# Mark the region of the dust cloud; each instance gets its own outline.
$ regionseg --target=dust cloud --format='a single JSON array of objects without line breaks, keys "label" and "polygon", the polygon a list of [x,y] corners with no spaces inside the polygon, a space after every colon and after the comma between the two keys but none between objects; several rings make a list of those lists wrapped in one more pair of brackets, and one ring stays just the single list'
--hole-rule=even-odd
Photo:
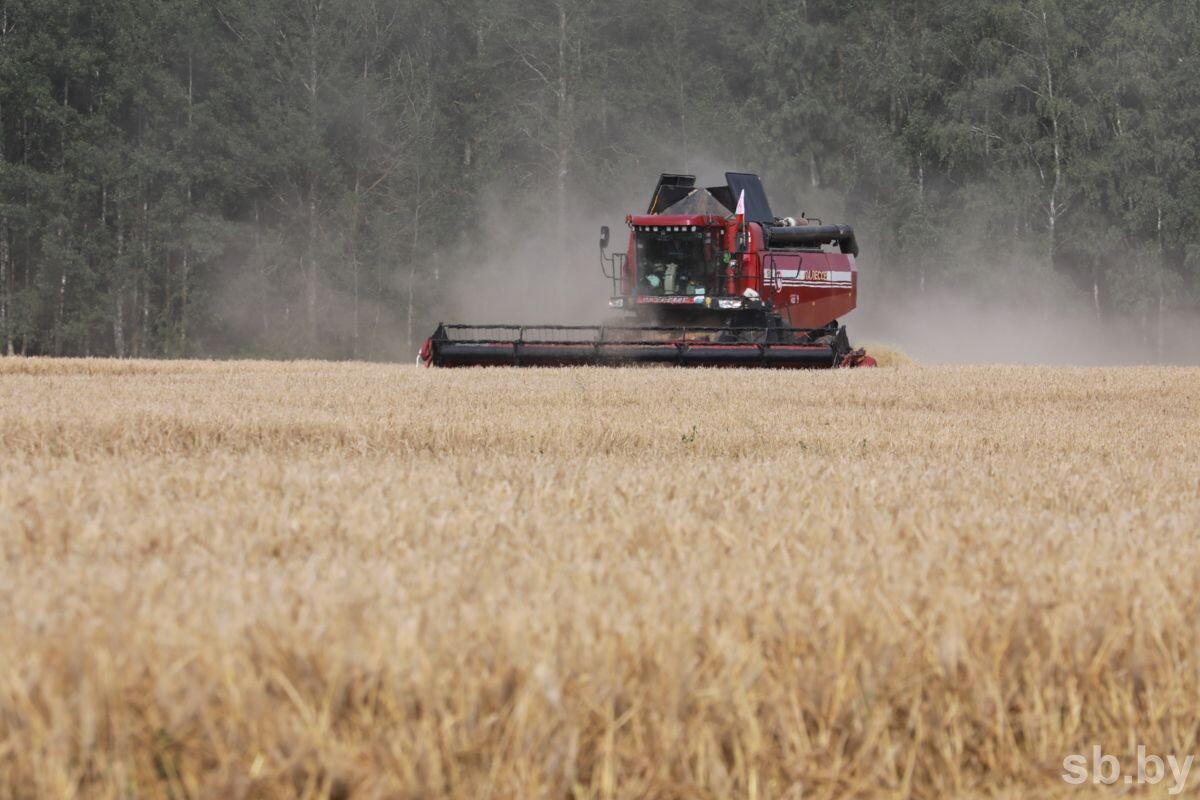
[{"label": "dust cloud", "polygon": [[623,252],[626,248],[624,214],[575,206],[561,214],[548,193],[518,201],[490,190],[475,221],[478,231],[455,246],[445,259],[447,273],[437,278],[447,289],[437,308],[444,322],[470,324],[590,324],[602,322],[607,315],[611,284],[601,272],[599,244],[601,224],[608,224],[612,230],[611,251]]},{"label": "dust cloud", "polygon": [[867,279],[860,284],[860,308],[844,319],[854,339],[864,338],[898,347],[920,364],[1003,363],[1033,365],[1110,366],[1154,364],[1185,365],[1200,363],[1200,320],[1188,316],[1165,313],[1160,323],[1157,312],[1136,318],[1096,312],[1085,296],[1053,295],[1032,303],[984,296],[963,290],[872,296]]},{"label": "dust cloud", "polygon": [[[920,364],[998,363],[1097,366],[1200,363],[1200,318],[1154,309],[1138,316],[1096,311],[1090,294],[1074,289],[1058,276],[1039,278],[1039,266],[1002,257],[986,269],[962,269],[963,275],[988,276],[975,285],[960,279],[956,288],[943,288],[932,275],[926,282],[889,274],[888,259],[873,242],[868,222],[848,218],[841,197],[767,170],[762,176],[775,212],[856,225],[865,244],[858,266],[860,273],[859,309],[844,318],[853,344],[867,340],[902,351]],[[467,222],[473,233],[461,237],[440,260],[447,266],[435,279],[445,290],[426,311],[430,331],[436,322],[479,324],[597,324],[621,320],[620,313],[607,308],[613,284],[603,276],[598,245],[601,224],[611,227],[610,253],[627,250],[626,214],[643,212],[660,171],[672,171],[669,165],[661,169],[636,171],[612,180],[605,195],[569,194],[565,208],[559,210],[551,187],[538,187],[519,196],[498,189],[486,192],[477,218]],[[752,167],[695,157],[686,173],[698,175],[698,186],[723,184],[725,171],[754,171]],[[1025,288],[1009,291],[1001,287],[1012,284]]]}]

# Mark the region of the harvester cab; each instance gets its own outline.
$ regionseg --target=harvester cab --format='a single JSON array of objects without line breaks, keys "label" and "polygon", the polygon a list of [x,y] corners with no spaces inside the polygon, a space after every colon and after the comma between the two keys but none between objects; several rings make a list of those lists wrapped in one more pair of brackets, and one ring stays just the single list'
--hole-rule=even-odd
[{"label": "harvester cab", "polygon": [[613,287],[608,307],[623,318],[592,326],[508,325],[490,326],[441,324],[422,349],[418,362],[430,366],[538,366],[664,364],[685,366],[842,367],[875,365],[861,350],[852,350],[838,319],[856,306],[858,246],[851,227],[775,217],[759,177],[745,173],[727,173],[725,186],[697,187],[694,175],[662,174],[645,214],[629,215],[626,251],[609,253],[613,234],[607,225],[601,228],[600,248],[603,271]]}]

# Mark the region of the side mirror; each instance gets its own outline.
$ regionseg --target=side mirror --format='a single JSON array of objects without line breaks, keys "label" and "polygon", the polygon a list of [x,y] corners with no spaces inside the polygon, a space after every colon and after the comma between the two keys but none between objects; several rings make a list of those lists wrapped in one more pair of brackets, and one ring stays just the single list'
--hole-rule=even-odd
[{"label": "side mirror", "polygon": [[744,232],[739,232],[736,236],[736,252],[740,254],[746,253],[748,249],[748,235]]},{"label": "side mirror", "polygon": [[601,226],[601,232],[600,249],[603,250],[607,249],[610,241],[610,228],[607,226]]}]

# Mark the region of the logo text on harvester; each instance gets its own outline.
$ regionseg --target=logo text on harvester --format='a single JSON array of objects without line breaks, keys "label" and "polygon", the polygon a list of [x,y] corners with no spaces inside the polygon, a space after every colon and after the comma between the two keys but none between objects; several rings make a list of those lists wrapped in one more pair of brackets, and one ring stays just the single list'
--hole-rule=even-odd
[{"label": "logo text on harvester", "polygon": [[1093,745],[1090,757],[1083,754],[1072,754],[1065,757],[1062,763],[1064,771],[1062,778],[1066,784],[1081,785],[1089,782],[1096,784],[1157,785],[1166,778],[1172,782],[1168,791],[1171,796],[1178,795],[1185,789],[1188,775],[1194,759],[1194,755],[1188,755],[1181,762],[1174,754],[1163,757],[1147,753],[1145,745],[1138,745],[1135,769],[1124,769],[1120,757],[1104,753],[1101,745]]}]

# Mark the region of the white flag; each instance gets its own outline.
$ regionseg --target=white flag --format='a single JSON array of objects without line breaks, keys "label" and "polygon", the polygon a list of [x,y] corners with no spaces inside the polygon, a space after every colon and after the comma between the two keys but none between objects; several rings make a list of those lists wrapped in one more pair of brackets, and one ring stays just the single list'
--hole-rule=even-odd
[{"label": "white flag", "polygon": [[740,218],[745,216],[745,194],[743,189],[739,196],[736,211],[736,215]]}]

